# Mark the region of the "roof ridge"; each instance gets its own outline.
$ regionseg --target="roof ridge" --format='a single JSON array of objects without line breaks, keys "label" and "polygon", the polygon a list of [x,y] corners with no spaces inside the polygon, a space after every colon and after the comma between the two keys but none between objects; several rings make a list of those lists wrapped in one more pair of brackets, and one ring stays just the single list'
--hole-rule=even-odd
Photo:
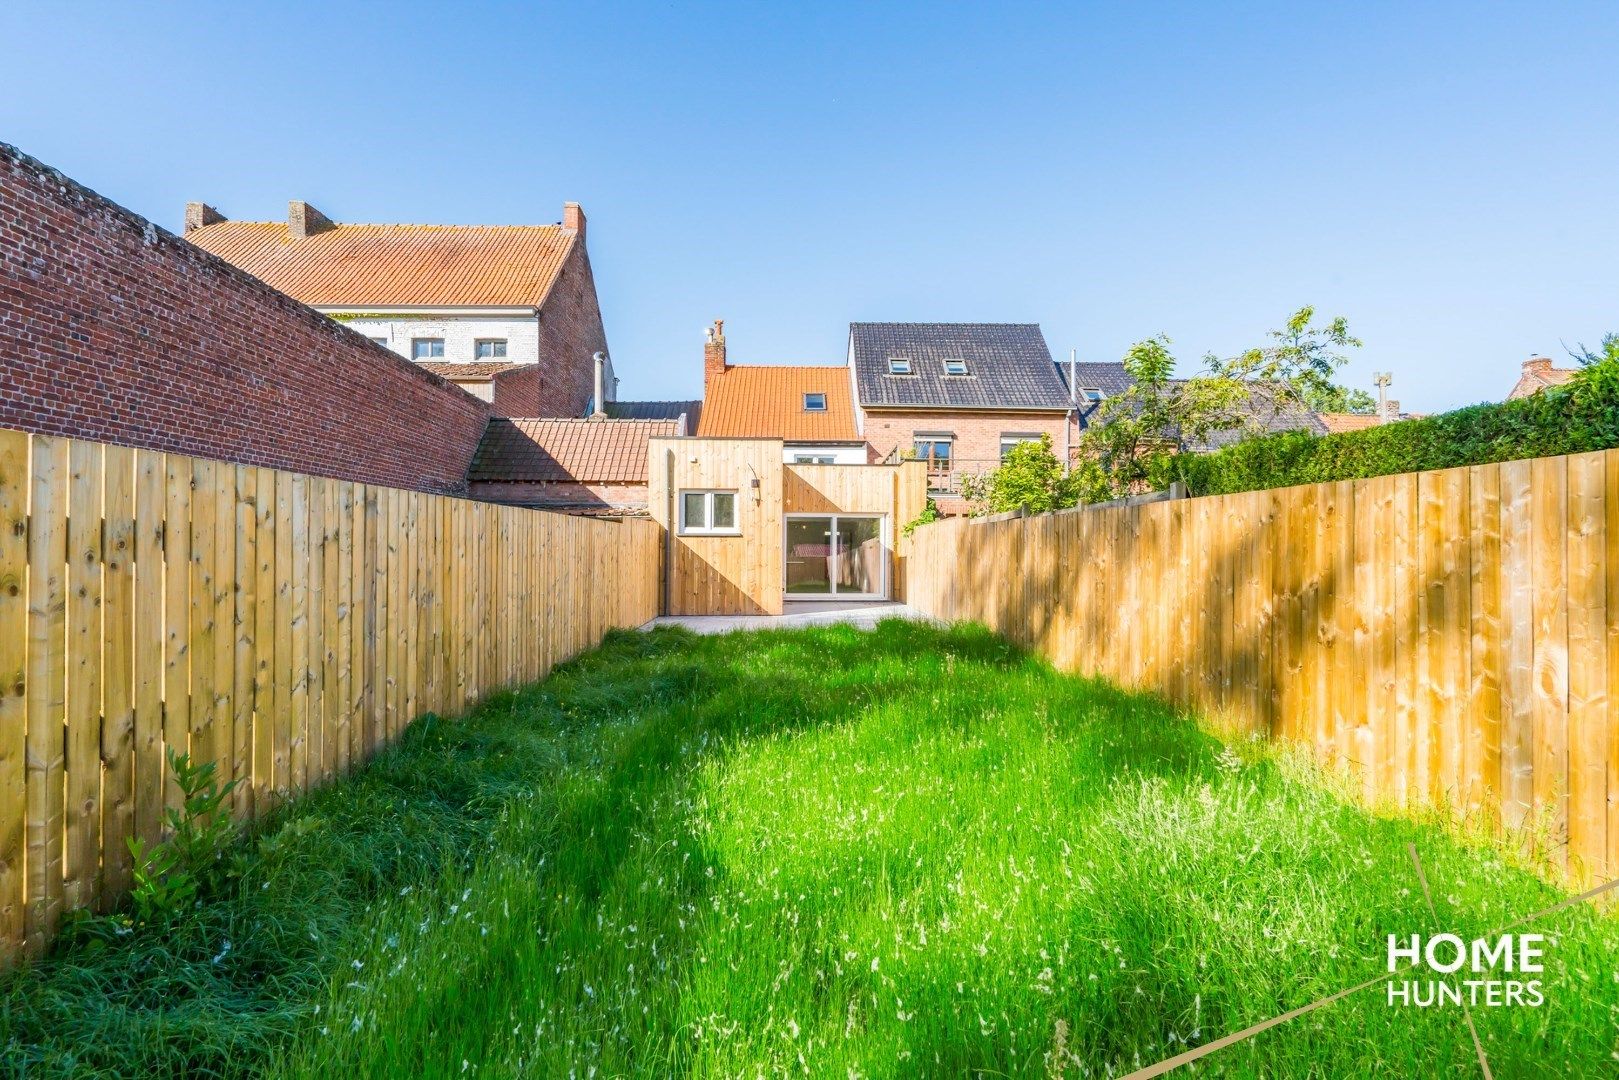
[{"label": "roof ridge", "polygon": [[[469,230],[517,229],[528,230],[552,229],[561,231],[566,228],[560,223],[533,223],[467,224],[419,222],[353,222],[339,221],[315,234],[319,235],[344,228],[379,228]],[[222,226],[259,226],[287,228],[286,220],[265,220],[226,219],[190,231],[196,232],[206,229],[216,229]]]}]

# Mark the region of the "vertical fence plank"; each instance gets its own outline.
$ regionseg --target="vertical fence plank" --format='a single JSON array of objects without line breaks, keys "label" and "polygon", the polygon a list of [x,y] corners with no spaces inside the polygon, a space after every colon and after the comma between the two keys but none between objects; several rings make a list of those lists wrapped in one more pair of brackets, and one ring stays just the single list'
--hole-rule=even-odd
[{"label": "vertical fence plank", "polygon": [[324,478],[311,476],[308,482],[308,557],[307,596],[305,609],[307,625],[307,687],[305,760],[308,786],[316,786],[326,778],[325,743],[325,670],[324,657],[326,641],[326,493],[329,482]]},{"label": "vertical fence plank", "polygon": [[239,464],[235,468],[235,541],[232,580],[233,629],[232,640],[232,716],[231,775],[239,782],[232,799],[233,811],[239,819],[251,816],[254,791],[253,754],[256,682],[258,554],[257,468]]},{"label": "vertical fence plank", "polygon": [[8,948],[0,952],[0,966],[9,958],[9,947],[24,938],[25,871],[24,856],[28,804],[26,775],[29,606],[27,588],[28,554],[29,441],[25,433],[0,429],[0,937]]},{"label": "vertical fence plank", "polygon": [[164,577],[164,683],[162,769],[160,784],[165,811],[180,806],[179,790],[171,783],[168,754],[186,754],[189,749],[191,644],[190,627],[191,549],[190,520],[194,462],[189,458],[171,454],[165,456],[165,501],[163,531]]},{"label": "vertical fence plank", "polygon": [[192,464],[189,616],[188,631],[191,679],[188,747],[192,763],[199,765],[211,760],[214,747],[213,715],[215,698],[215,642],[217,631],[214,621],[216,550],[214,540],[217,490],[215,476],[219,463],[205,459],[195,459]]},{"label": "vertical fence plank", "polygon": [[275,790],[276,726],[279,721],[278,695],[281,689],[275,676],[277,579],[276,575],[278,507],[277,474],[272,470],[260,467],[255,478],[255,547],[253,700],[252,777],[252,803],[257,813],[265,813],[273,804]]},{"label": "vertical fence plank", "polygon": [[32,441],[29,552],[26,777],[26,930],[28,951],[37,956],[54,933],[61,915],[63,898],[64,736],[66,697],[66,635],[69,469],[67,440],[37,436]]},{"label": "vertical fence plank", "polygon": [[1502,701],[1501,686],[1503,678],[1501,656],[1503,609],[1500,466],[1491,464],[1469,469],[1470,519],[1472,542],[1470,569],[1471,603],[1471,686],[1466,721],[1468,740],[1465,759],[1465,780],[1462,804],[1471,815],[1501,800]]},{"label": "vertical fence plank", "polygon": [[1608,545],[1605,582],[1605,603],[1607,655],[1606,660],[1606,728],[1608,735],[1608,754],[1606,767],[1607,817],[1606,877],[1619,875],[1619,449],[1604,452],[1604,530]]},{"label": "vertical fence plank", "polygon": [[1553,862],[1565,862],[1568,833],[1568,725],[1567,498],[1567,459],[1540,458],[1531,462],[1531,536],[1533,564],[1534,656],[1532,694],[1534,811],[1538,825],[1545,830]]},{"label": "vertical fence plank", "polygon": [[135,452],[127,447],[107,446],[104,453],[104,559],[102,605],[103,693],[100,747],[102,762],[102,823],[100,828],[102,883],[97,905],[105,910],[129,887],[131,867],[125,839],[134,835],[135,650]]},{"label": "vertical fence plank", "polygon": [[290,604],[290,668],[288,710],[289,741],[288,754],[288,790],[293,793],[308,786],[310,775],[309,759],[310,743],[310,625],[309,618],[311,559],[309,477],[292,475],[290,490],[290,534],[291,554],[288,576]]},{"label": "vertical fence plank", "polygon": [[163,800],[163,695],[165,660],[165,460],[161,453],[141,450],[135,453],[134,549],[135,580],[133,604],[134,724],[133,759],[134,789],[134,834],[149,846],[158,840]]},{"label": "vertical fence plank", "polygon": [[339,775],[344,756],[339,750],[339,739],[347,736],[343,718],[346,708],[346,696],[341,685],[338,652],[341,636],[340,619],[341,570],[339,481],[328,480],[323,484],[322,591],[322,617],[320,657],[322,668],[321,682],[322,686],[322,779],[328,781]]},{"label": "vertical fence plank", "polygon": [[72,440],[69,445],[70,483],[68,515],[67,620],[66,774],[63,907],[69,911],[94,905],[98,890],[100,858],[100,748],[102,693],[102,565],[103,447],[98,444]]},{"label": "vertical fence plank", "polygon": [[1606,574],[1609,554],[1604,507],[1605,463],[1602,453],[1586,453],[1568,457],[1567,581],[1568,595],[1568,640],[1569,864],[1577,880],[1586,885],[1603,875],[1607,867],[1607,768],[1610,733],[1607,723],[1607,680]]},{"label": "vertical fence plank", "polygon": [[214,468],[214,548],[210,622],[214,629],[210,661],[212,668],[212,698],[209,704],[209,723],[206,758],[216,763],[216,776],[221,786],[234,780],[235,659],[236,647],[235,561],[237,511],[236,466],[221,462]]}]

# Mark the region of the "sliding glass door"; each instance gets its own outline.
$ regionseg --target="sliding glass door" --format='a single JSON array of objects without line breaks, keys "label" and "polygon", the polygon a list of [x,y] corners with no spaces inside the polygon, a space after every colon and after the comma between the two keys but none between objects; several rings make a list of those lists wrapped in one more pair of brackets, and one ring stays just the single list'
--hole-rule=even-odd
[{"label": "sliding glass door", "polygon": [[785,530],[785,588],[788,599],[835,597],[854,599],[878,599],[886,597],[887,551],[884,541],[884,521],[881,515],[788,515]]}]

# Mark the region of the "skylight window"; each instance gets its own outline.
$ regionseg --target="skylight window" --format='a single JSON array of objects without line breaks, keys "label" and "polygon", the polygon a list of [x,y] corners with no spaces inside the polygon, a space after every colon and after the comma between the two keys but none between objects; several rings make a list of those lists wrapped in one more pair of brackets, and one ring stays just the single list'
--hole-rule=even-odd
[{"label": "skylight window", "polygon": [[964,359],[952,359],[943,359],[943,367],[945,375],[958,376],[965,376],[969,374],[967,363]]},{"label": "skylight window", "polygon": [[889,357],[888,362],[890,375],[908,375],[912,374],[911,362],[909,358],[899,357]]},{"label": "skylight window", "polygon": [[806,392],[803,396],[803,406],[805,411],[827,411],[826,394],[822,392]]}]

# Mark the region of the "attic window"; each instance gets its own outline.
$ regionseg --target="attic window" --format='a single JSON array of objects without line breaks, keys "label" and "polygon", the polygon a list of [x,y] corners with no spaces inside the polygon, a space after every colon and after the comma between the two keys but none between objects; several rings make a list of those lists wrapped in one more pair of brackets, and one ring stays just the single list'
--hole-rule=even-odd
[{"label": "attic window", "polygon": [[826,394],[822,392],[806,392],[803,396],[803,407],[805,411],[827,411]]},{"label": "attic window", "polygon": [[908,358],[898,357],[889,357],[888,362],[890,375],[909,375],[912,373],[911,362]]},{"label": "attic window", "polygon": [[1102,402],[1104,396],[1101,390],[1097,388],[1084,388],[1081,392],[1087,402],[1094,404]]},{"label": "attic window", "polygon": [[943,364],[944,374],[952,376],[965,376],[969,374],[967,363],[964,359],[944,359]]}]

